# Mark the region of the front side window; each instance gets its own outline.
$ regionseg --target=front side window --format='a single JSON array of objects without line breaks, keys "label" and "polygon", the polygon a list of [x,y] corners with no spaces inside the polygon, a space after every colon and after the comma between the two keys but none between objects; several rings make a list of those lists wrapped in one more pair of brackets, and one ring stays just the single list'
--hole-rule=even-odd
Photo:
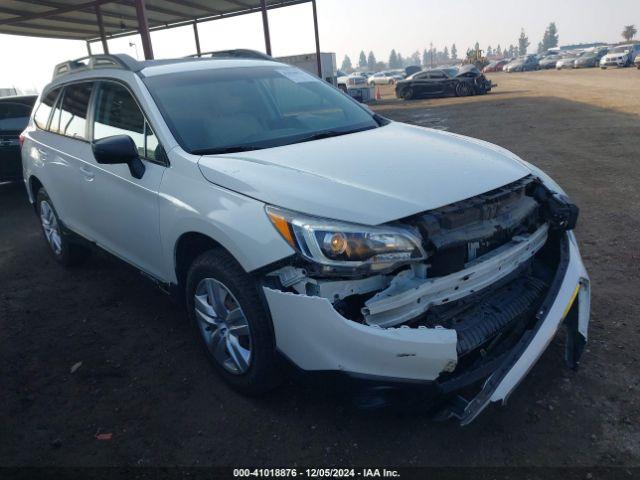
[{"label": "front side window", "polygon": [[313,140],[322,137],[342,135],[380,126],[373,115],[324,81],[298,69],[277,64],[269,67],[247,67],[198,70],[144,77],[144,80],[167,122],[183,149],[193,154],[211,154],[262,149]]},{"label": "front side window", "polygon": [[132,138],[142,158],[155,159],[155,151],[158,145],[157,140],[138,105],[129,91],[122,85],[112,82],[105,82],[100,85],[97,95],[94,117],[93,135],[95,140],[117,135],[126,135]]},{"label": "front side window", "polygon": [[58,128],[57,133],[72,137],[86,139],[86,121],[89,101],[94,83],[81,83],[66,86],[64,90],[61,104]]},{"label": "front side window", "polygon": [[56,88],[45,95],[37,109],[34,116],[34,120],[37,127],[41,129],[46,129],[49,118],[55,102],[57,98],[61,88]]}]

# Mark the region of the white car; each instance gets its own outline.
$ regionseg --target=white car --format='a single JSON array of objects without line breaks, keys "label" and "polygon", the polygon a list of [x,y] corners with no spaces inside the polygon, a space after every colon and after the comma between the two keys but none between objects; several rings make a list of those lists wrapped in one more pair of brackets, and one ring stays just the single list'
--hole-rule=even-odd
[{"label": "white car", "polygon": [[402,79],[402,76],[396,73],[392,72],[379,72],[372,75],[368,78],[369,85],[393,85],[398,81]]},{"label": "white car", "polygon": [[633,65],[635,57],[640,54],[640,44],[631,44],[627,45],[622,45],[611,48],[607,54],[600,59],[600,66],[603,70],[610,66],[617,67],[625,67]]},{"label": "white car", "polygon": [[567,327],[567,362],[577,365],[588,335],[590,286],[573,231],[579,212],[559,186],[543,172],[498,146],[459,135],[393,122],[375,114],[316,77],[282,63],[253,59],[186,59],[138,62],[125,55],[101,55],[59,65],[53,81],[45,88],[21,140],[25,183],[54,259],[67,266],[85,259],[88,244],[95,244],[135,267],[185,304],[196,333],[213,365],[224,379],[241,392],[257,395],[278,385],[287,362],[306,372],[330,372],[385,386],[421,385],[440,399],[456,399],[441,412],[468,424],[491,402],[504,402],[538,359],[561,326]]}]

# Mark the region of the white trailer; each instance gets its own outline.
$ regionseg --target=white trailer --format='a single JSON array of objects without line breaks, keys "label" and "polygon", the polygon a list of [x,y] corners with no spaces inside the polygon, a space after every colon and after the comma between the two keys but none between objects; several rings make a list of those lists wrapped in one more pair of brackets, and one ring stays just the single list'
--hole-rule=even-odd
[{"label": "white trailer", "polygon": [[[276,61],[289,64],[306,71],[314,75],[318,76],[318,67],[317,56],[314,52],[310,54],[304,54],[289,56],[275,58]],[[321,77],[328,82],[336,86],[336,72],[337,70],[336,57],[335,53],[321,53],[320,56],[322,73]]]}]

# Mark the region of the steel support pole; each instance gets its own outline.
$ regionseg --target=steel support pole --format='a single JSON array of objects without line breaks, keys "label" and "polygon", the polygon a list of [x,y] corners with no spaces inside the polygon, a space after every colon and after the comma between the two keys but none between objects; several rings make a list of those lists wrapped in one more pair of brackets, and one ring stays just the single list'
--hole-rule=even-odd
[{"label": "steel support pole", "polygon": [[103,48],[103,54],[109,54],[108,44],[106,38],[105,32],[104,30],[103,19],[99,4],[96,4],[95,9],[100,35],[101,41]]},{"label": "steel support pole", "polygon": [[88,54],[90,56],[92,55],[91,44],[91,42],[90,41],[86,41],[86,45]]},{"label": "steel support pole", "polygon": [[319,33],[317,13],[317,9],[316,0],[312,0],[313,15],[315,35],[316,50],[317,62],[317,66],[318,76],[322,79],[322,66],[320,46]]},{"label": "steel support pole", "polygon": [[263,28],[264,32],[265,40],[266,53],[271,56],[272,55],[271,42],[269,27],[267,9],[266,4],[266,0],[261,0],[261,5],[263,24]]},{"label": "steel support pole", "polygon": [[145,59],[150,60],[154,58],[148,23],[145,2],[144,0],[135,0],[136,13],[138,24],[138,28],[142,41]]},{"label": "steel support pole", "polygon": [[199,35],[197,23],[195,20],[193,23],[194,37],[195,39],[196,51],[199,58],[201,54],[201,49]]}]

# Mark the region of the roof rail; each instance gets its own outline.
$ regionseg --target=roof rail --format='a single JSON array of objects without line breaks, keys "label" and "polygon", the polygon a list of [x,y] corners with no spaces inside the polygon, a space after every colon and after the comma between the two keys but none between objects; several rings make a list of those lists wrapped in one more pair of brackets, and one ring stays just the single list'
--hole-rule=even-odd
[{"label": "roof rail", "polygon": [[139,71],[144,67],[142,63],[125,54],[101,54],[97,55],[88,56],[60,63],[54,67],[53,79],[57,78],[61,76],[75,72],[86,70],[91,70],[101,68],[118,68],[135,72]]},{"label": "roof rail", "polygon": [[230,50],[203,52],[191,55],[185,58],[203,58],[226,59],[252,59],[274,61],[273,57],[258,51],[247,49],[234,49]]}]

